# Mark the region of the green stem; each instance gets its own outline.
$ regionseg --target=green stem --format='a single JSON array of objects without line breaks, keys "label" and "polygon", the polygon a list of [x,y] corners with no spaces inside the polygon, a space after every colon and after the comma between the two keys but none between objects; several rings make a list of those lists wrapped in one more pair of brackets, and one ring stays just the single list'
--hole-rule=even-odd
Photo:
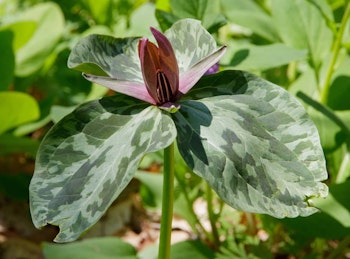
[{"label": "green stem", "polygon": [[321,103],[325,104],[327,100],[329,92],[331,80],[334,72],[336,63],[339,53],[340,50],[342,46],[342,41],[347,22],[350,16],[350,2],[348,2],[338,31],[336,37],[333,48],[333,52],[332,55],[331,60],[327,69],[325,79],[322,87],[321,88]]},{"label": "green stem", "polygon": [[162,210],[161,221],[160,236],[158,258],[161,259],[170,259],[171,236],[172,228],[173,209],[174,197],[174,142],[169,147],[165,148],[164,153],[164,164],[163,181],[162,204]]},{"label": "green stem", "polygon": [[209,184],[207,183],[206,182],[207,190],[206,188],[207,198],[207,207],[208,215],[212,231],[214,242],[214,246],[216,250],[220,247],[220,241],[217,227],[216,226],[216,216],[214,212],[213,205],[213,195],[212,190]]}]

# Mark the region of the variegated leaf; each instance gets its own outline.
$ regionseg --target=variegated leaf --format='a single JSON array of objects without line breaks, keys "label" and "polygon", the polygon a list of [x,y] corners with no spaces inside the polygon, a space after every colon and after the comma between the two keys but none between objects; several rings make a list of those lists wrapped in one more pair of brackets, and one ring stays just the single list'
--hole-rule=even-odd
[{"label": "variegated leaf", "polygon": [[177,140],[179,149],[184,159],[194,172],[205,179],[225,202],[235,208],[245,211],[268,214],[279,218],[286,217],[307,216],[318,210],[309,204],[309,199],[316,196],[326,197],[328,191],[326,185],[320,182],[327,178],[324,158],[317,130],[301,105],[287,92],[279,87],[245,72],[237,71],[226,71],[203,78],[189,94],[186,98],[191,99],[204,98],[197,100],[185,100],[181,102],[181,109],[173,115],[178,132]]},{"label": "variegated leaf", "polygon": [[173,142],[176,136],[176,129],[170,116],[156,107],[141,105],[133,99],[124,96],[120,97],[108,97],[83,104],[53,127],[42,142],[37,155],[35,172],[30,185],[30,204],[33,221],[36,227],[41,227],[47,224],[58,225],[60,228],[60,232],[54,241],[63,242],[74,240],[98,220],[126,186],[132,178],[140,160],[145,153],[163,149]]},{"label": "variegated leaf", "polygon": [[174,50],[178,63],[180,74],[187,70],[191,67],[210,54],[214,52],[217,48],[216,41],[201,24],[200,21],[192,19],[183,19],[173,24],[173,26],[165,32],[165,34],[169,40]]},{"label": "variegated leaf", "polygon": [[99,35],[90,35],[79,41],[75,47],[73,48],[68,60],[68,67],[90,74],[106,76],[106,73],[109,77],[127,81],[143,82],[138,54],[138,44],[139,38],[135,37],[125,38],[115,38],[111,36]]}]

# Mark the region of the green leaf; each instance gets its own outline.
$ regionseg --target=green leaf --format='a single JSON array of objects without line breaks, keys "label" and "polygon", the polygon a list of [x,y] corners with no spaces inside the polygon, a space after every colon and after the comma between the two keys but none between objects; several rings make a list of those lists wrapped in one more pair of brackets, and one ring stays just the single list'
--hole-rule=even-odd
[{"label": "green leaf", "polygon": [[[333,35],[332,30],[328,27],[326,19],[318,6],[311,1],[299,0],[286,0],[282,1],[278,0],[272,0],[271,4],[272,12],[272,16],[280,36],[285,43],[290,46],[295,48],[308,50],[314,67],[318,68],[330,50],[333,40]],[[327,7],[327,4],[322,5]],[[324,0],[318,0],[322,2]]]},{"label": "green leaf", "polygon": [[109,36],[97,35],[92,34],[83,39],[73,48],[68,60],[68,67],[90,74],[105,76],[107,73],[110,77],[127,80],[134,81],[138,79],[142,83],[142,77],[139,58],[137,53],[138,49],[137,47],[139,38],[134,37],[121,39]]},{"label": "green leaf", "polygon": [[0,59],[0,90],[8,90],[9,87],[13,79],[15,64],[15,56],[12,48],[13,40],[13,33],[10,31],[0,31],[0,48],[2,51],[2,56]]},{"label": "green leaf", "polygon": [[173,12],[174,16],[181,18],[191,18],[203,21],[203,25],[208,31],[213,32],[226,23],[225,17],[221,14],[220,9],[220,0],[194,0],[190,1],[182,0],[170,0],[171,7]]},{"label": "green leaf", "polygon": [[205,259],[214,258],[214,254],[212,250],[207,246],[198,240],[186,240],[188,241],[179,242],[172,245],[171,250],[171,258],[174,259],[192,258],[201,259]]},{"label": "green leaf", "polygon": [[141,159],[145,153],[161,150],[173,142],[176,136],[176,130],[174,124],[169,115],[154,106],[148,107],[134,99],[123,96],[115,96],[85,103],[67,116],[53,127],[42,142],[38,152],[35,172],[30,187],[30,204],[34,225],[39,228],[47,224],[59,225],[60,232],[54,241],[63,242],[75,240],[84,231],[90,227],[98,220],[131,180]]},{"label": "green leaf", "polygon": [[0,92],[0,121],[1,119],[0,128],[0,134],[10,129],[25,123],[38,119],[40,115],[39,107],[35,99],[29,95],[24,93],[18,92]]},{"label": "green leaf", "polygon": [[227,71],[202,78],[186,98],[195,99],[181,101],[181,110],[173,115],[178,132],[177,142],[181,154],[186,162],[194,172],[205,179],[224,201],[234,208],[250,212],[263,213],[279,217],[287,217],[306,216],[318,211],[309,205],[309,199],[313,197],[325,197],[327,193],[327,186],[319,181],[327,179],[327,174],[324,157],[316,128],[301,105],[285,90],[271,83],[245,72],[237,71]]},{"label": "green leaf", "polygon": [[36,22],[38,26],[34,34],[28,42],[16,52],[16,75],[20,77],[28,76],[39,69],[44,63],[48,56],[50,55],[58,41],[62,35],[64,30],[64,17],[62,12],[58,5],[50,2],[39,4],[23,12],[20,16],[21,21],[31,21]]},{"label": "green leaf", "polygon": [[112,9],[113,11],[111,0],[101,0],[97,1],[91,0],[83,0],[83,4],[84,2],[86,6],[87,5],[91,12],[93,17],[97,22],[99,24],[107,24],[111,21],[112,15]]},{"label": "green leaf", "polygon": [[0,28],[0,30],[7,30],[11,31],[14,35],[13,45],[13,49],[16,51],[26,44],[30,39],[33,35],[35,31],[37,28],[37,23],[32,21],[18,21],[20,22],[15,22],[10,24],[6,24],[6,25]]},{"label": "green leaf", "polygon": [[172,24],[181,19],[173,14],[162,10],[157,9],[156,8],[155,15],[160,26],[162,30],[163,31],[164,31],[170,28]]},{"label": "green leaf", "polygon": [[174,24],[170,29],[165,32],[166,37],[168,38],[174,50],[178,63],[180,74],[185,71],[186,71],[205,57],[211,54],[217,50],[217,45],[215,40],[210,33],[209,33],[202,26],[200,21],[192,19],[182,19]]},{"label": "green leaf", "polygon": [[33,157],[35,157],[37,150],[39,146],[39,141],[30,138],[22,137],[22,138],[14,136],[11,134],[4,134],[0,135],[0,155],[4,155],[14,153],[22,153],[24,152],[28,154]]},{"label": "green leaf", "polygon": [[247,0],[243,1],[239,0],[221,0],[221,4],[222,12],[227,16],[229,21],[240,25],[244,27],[248,28],[258,35],[272,42],[275,42],[279,40],[279,37],[277,32],[276,27],[271,17],[261,8],[252,0]]},{"label": "green leaf", "polygon": [[153,174],[149,172],[137,171],[135,178],[136,178],[142,182],[141,190],[140,193],[144,204],[161,210],[162,198],[163,174]]},{"label": "green leaf", "polygon": [[350,93],[350,76],[349,74],[347,75],[341,75],[335,78],[332,83],[330,89],[327,100],[327,105],[331,108],[335,110],[350,110],[350,101],[349,103],[350,96],[349,91]]},{"label": "green leaf", "polygon": [[235,69],[253,71],[251,70],[260,71],[265,70],[284,65],[296,60],[300,60],[305,58],[308,53],[304,50],[298,50],[279,43],[269,45],[261,46],[249,46],[241,48],[235,52],[229,65],[235,67]]},{"label": "green leaf", "polygon": [[45,258],[56,259],[65,259],[69,258],[80,259],[94,258],[103,259],[113,259],[117,258],[124,259],[137,259],[135,248],[131,245],[125,242],[118,238],[114,237],[104,237],[102,238],[94,238],[88,239],[78,242],[67,244],[56,244],[44,243],[43,249],[43,253]]}]

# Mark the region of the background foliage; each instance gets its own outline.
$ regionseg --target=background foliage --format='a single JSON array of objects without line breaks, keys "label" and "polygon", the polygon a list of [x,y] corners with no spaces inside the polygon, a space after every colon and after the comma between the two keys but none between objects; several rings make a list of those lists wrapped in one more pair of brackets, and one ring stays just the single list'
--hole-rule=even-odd
[{"label": "background foliage", "polygon": [[[191,206],[206,194],[206,185],[193,175],[186,177],[188,170],[180,158],[176,165],[178,177],[177,188],[176,213],[186,219],[204,243],[216,249],[215,255],[208,250],[202,258],[229,258],[233,256],[245,258],[288,256],[334,257],[346,253],[350,240],[350,202],[349,198],[350,154],[350,49],[349,24],[350,3],[344,0],[185,0],[160,0],[156,1],[136,0],[79,0],[75,1],[5,0],[0,3],[0,44],[2,52],[0,63],[0,191],[9,201],[20,200],[26,201],[28,184],[33,170],[33,162],[40,141],[49,128],[78,105],[108,94],[106,89],[88,82],[82,78],[80,73],[68,69],[66,63],[71,49],[78,40],[92,33],[112,35],[116,37],[137,36],[150,36],[149,25],[165,30],[176,20],[187,17],[199,19],[202,23],[216,38],[219,45],[228,45],[228,51],[221,63],[223,69],[238,69],[250,71],[285,88],[302,102],[318,128],[328,167],[330,194],[327,199],[314,202],[323,211],[306,218],[277,220],[267,216],[255,215],[231,210],[215,197],[205,197],[215,208],[216,213],[209,215],[210,221],[216,222],[214,231],[208,235],[203,231]],[[160,199],[158,176],[140,171],[136,176],[143,184],[140,192],[146,208],[158,208]],[[71,249],[61,249],[56,253],[57,246],[48,244],[44,248],[44,254],[51,258],[61,258]],[[146,168],[160,159],[157,153],[145,157],[141,167]],[[127,256],[136,256],[136,251],[123,243]],[[198,252],[202,253],[202,242],[186,244],[197,247]],[[91,242],[72,244],[83,249]],[[219,244],[212,243],[215,235],[222,237]],[[267,239],[260,237],[262,232],[267,234]],[[107,239],[106,242],[120,242]],[[96,245],[105,243],[97,241]]]}]

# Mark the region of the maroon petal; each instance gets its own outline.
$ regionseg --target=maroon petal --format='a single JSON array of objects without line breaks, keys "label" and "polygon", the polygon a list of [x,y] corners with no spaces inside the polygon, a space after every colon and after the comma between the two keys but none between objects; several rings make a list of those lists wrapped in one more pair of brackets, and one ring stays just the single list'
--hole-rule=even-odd
[{"label": "maroon petal", "polygon": [[151,31],[155,38],[158,44],[159,57],[161,70],[165,75],[170,85],[172,94],[176,95],[177,92],[179,87],[179,70],[177,62],[174,51],[169,41],[164,34],[152,27],[151,26]]},{"label": "maroon petal", "polygon": [[144,81],[147,89],[149,93],[156,102],[158,102],[157,89],[157,71],[160,70],[160,64],[157,46],[150,42],[145,37],[139,41],[139,56],[141,64],[141,68]]},{"label": "maroon petal", "polygon": [[120,93],[125,94],[138,99],[152,104],[156,104],[156,101],[151,97],[144,84],[142,83],[130,81],[122,80],[120,80],[113,78],[101,76],[97,76],[83,73],[83,75],[86,79],[90,81],[106,87],[112,90]]}]

